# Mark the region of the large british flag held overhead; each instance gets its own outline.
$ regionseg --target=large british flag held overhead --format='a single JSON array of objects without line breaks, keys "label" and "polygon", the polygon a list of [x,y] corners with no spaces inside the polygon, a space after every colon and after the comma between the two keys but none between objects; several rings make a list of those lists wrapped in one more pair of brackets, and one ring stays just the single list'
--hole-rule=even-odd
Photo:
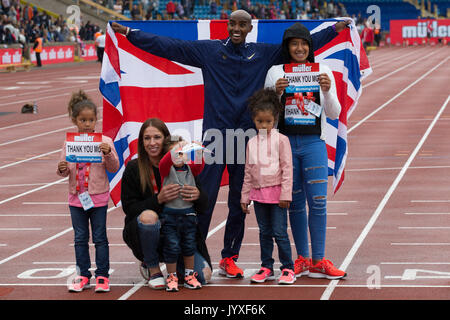
[{"label": "large british flag held overhead", "polygon": [[[115,34],[108,23],[100,83],[100,90],[103,96],[103,133],[113,139],[121,164],[119,171],[109,175],[111,190],[111,197],[115,205],[120,205],[120,193],[121,179],[126,163],[137,156],[137,138],[142,123],[149,117],[158,117],[164,121],[171,132],[188,132],[193,140],[201,141],[203,110],[203,79],[201,69],[170,61],[153,55],[136,48],[122,34]],[[347,119],[355,108],[362,91],[361,79],[371,73],[370,67],[356,28],[354,22],[329,43],[315,51],[316,62],[327,64],[333,72],[336,81],[338,98],[341,104],[342,109],[339,119],[333,120],[327,119],[327,143],[329,175],[333,176],[334,193],[340,188],[344,179],[344,169],[348,152],[347,139]],[[199,20],[197,21],[129,21],[120,23],[130,27],[153,33],[186,40],[227,39],[226,20]],[[297,21],[293,20],[252,20],[253,28],[245,41],[250,42],[280,43],[285,29]],[[339,19],[299,21],[313,33],[336,23]]]}]

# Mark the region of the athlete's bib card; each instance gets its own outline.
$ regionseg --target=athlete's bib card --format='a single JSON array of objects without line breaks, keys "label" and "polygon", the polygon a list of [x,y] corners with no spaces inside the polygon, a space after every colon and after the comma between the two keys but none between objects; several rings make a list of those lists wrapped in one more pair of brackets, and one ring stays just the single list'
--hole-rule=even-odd
[{"label": "athlete's bib card", "polygon": [[100,149],[100,145],[102,142],[102,133],[67,133],[66,140],[66,161],[71,162],[102,163],[102,153]]},{"label": "athlete's bib card", "polygon": [[88,192],[84,192],[80,194],[79,193],[78,197],[82,205],[84,210],[86,211],[94,207],[94,204],[91,197],[90,196]]},{"label": "athlete's bib card", "polygon": [[318,105],[318,104],[311,100],[305,100],[305,109],[310,113],[318,117],[321,115],[322,110],[322,106]]}]

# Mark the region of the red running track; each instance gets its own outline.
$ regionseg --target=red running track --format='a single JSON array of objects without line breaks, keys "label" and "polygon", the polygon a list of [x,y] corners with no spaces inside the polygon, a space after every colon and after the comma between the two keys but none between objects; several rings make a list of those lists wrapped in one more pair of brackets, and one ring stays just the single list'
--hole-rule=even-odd
[{"label": "red running track", "polygon": [[[165,300],[172,299],[195,300],[397,300],[449,300],[450,284],[449,236],[450,224],[450,142],[448,135],[450,116],[448,77],[450,52],[449,47],[433,47],[385,48],[372,51],[370,58],[374,71],[363,83],[363,94],[356,109],[350,117],[348,135],[349,149],[345,182],[335,196],[329,186],[328,219],[326,257],[348,272],[348,279],[333,281],[301,277],[291,286],[278,286],[275,282],[256,285],[250,283],[249,276],[260,266],[258,232],[254,213],[246,218],[246,231],[238,265],[245,270],[245,278],[241,280],[226,279],[217,274],[226,216],[226,186],[220,193],[207,242],[215,270],[211,283],[198,291],[182,290],[175,294],[152,290],[145,286],[139,273],[137,262],[122,240],[123,211],[110,204],[108,222],[111,268],[111,292],[97,295],[92,289],[76,294],[67,292],[66,285],[74,270],[73,233],[67,206],[67,181],[54,173],[66,131],[75,130],[65,111],[71,92],[80,88],[86,91],[101,106],[101,96],[98,90],[99,64],[93,63],[43,68],[39,70],[0,75],[0,300],[117,300]],[[21,105],[37,101],[39,114],[20,114]],[[101,131],[101,120],[97,129]]]}]

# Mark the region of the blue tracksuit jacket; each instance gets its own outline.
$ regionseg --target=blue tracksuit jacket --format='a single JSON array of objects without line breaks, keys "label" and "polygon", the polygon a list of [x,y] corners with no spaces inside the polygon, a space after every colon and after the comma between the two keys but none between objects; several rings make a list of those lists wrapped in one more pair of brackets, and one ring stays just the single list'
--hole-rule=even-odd
[{"label": "blue tracksuit jacket", "polygon": [[[254,127],[247,106],[247,99],[257,90],[263,88],[267,72],[272,65],[281,64],[281,45],[258,43],[245,43],[236,47],[229,38],[224,40],[205,40],[189,41],[160,36],[134,29],[130,31],[127,37],[130,42],[137,47],[150,53],[184,64],[202,68],[204,83],[204,107],[203,132],[213,127],[220,130],[241,128],[245,130]],[[315,49],[322,47],[338,34],[330,27],[312,35]]]}]

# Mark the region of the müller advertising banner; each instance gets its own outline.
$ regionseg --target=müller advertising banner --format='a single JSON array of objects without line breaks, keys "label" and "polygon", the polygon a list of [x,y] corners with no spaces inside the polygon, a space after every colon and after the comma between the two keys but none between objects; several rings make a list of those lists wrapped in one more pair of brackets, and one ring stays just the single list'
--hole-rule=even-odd
[{"label": "m\u00fcller advertising banner", "polygon": [[68,132],[66,138],[66,161],[71,162],[85,162],[102,163],[102,155],[100,147],[102,140],[102,133],[74,133]]},{"label": "m\u00fcller advertising banner", "polygon": [[0,49],[0,64],[12,64],[21,63],[22,57],[22,49],[18,48],[10,48],[6,49]]},{"label": "m\u00fcller advertising banner", "polygon": [[391,44],[403,44],[405,40],[409,44],[421,44],[425,42],[438,43],[448,43],[450,40],[450,19],[439,19],[435,20],[431,19],[419,19],[414,20],[390,20],[390,32]]}]

